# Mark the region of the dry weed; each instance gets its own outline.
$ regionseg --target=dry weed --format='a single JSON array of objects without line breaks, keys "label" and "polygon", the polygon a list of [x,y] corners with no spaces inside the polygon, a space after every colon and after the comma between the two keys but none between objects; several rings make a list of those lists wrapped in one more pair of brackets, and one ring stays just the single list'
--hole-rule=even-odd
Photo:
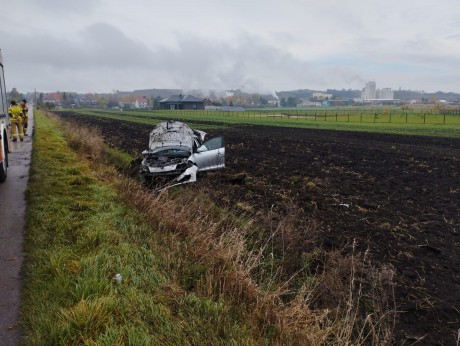
[{"label": "dry weed", "polygon": [[101,158],[103,154],[104,150],[104,143],[99,131],[95,129],[85,128],[75,123],[71,122],[64,122],[60,122],[64,130],[66,139],[71,147],[78,152],[83,155],[87,158],[93,160],[97,160]]}]

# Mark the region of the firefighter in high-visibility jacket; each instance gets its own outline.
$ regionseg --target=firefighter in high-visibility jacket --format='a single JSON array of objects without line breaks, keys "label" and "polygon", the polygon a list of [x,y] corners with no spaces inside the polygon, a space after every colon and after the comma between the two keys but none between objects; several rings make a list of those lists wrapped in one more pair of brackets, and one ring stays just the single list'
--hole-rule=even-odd
[{"label": "firefighter in high-visibility jacket", "polygon": [[24,135],[22,121],[23,123],[22,116],[22,109],[20,105],[17,105],[16,101],[12,100],[11,103],[10,107],[8,108],[8,112],[10,116],[11,128],[11,134],[13,138],[13,142],[16,142],[19,136],[20,141],[23,141]]},{"label": "firefighter in high-visibility jacket", "polygon": [[27,100],[25,99],[24,98],[20,104],[20,105],[22,112],[23,130],[25,136],[27,136],[28,120],[28,111]]}]

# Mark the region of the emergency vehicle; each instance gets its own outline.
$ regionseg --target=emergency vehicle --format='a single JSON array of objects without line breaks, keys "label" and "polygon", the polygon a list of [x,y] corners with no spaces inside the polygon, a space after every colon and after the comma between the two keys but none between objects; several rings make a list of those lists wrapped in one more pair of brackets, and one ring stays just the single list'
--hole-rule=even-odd
[{"label": "emergency vehicle", "polygon": [[0,183],[5,181],[7,177],[8,160],[8,156],[10,145],[10,121],[8,113],[8,108],[6,96],[6,91],[4,75],[4,68],[2,54],[0,49]]}]

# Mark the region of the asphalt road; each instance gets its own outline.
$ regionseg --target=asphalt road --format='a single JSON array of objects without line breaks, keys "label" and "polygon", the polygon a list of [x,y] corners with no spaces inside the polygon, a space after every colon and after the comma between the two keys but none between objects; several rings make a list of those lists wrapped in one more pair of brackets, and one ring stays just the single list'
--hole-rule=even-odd
[{"label": "asphalt road", "polygon": [[29,109],[29,126],[28,133],[23,142],[13,142],[9,159],[8,176],[6,182],[0,184],[0,346],[18,345],[20,338],[20,331],[18,326],[20,295],[22,280],[21,273],[22,263],[24,258],[23,247],[26,207],[25,193],[28,181],[32,147],[33,114],[32,105]]}]

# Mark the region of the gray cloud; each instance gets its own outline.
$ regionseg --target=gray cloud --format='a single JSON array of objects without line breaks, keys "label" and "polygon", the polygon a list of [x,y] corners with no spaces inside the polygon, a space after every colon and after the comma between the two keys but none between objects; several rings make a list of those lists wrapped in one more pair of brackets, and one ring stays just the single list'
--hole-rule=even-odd
[{"label": "gray cloud", "polygon": [[[152,52],[148,50],[144,44],[128,38],[118,28],[102,23],[97,23],[81,31],[77,40],[73,40],[42,34],[35,36],[18,36],[4,35],[8,38],[2,43],[9,49],[4,49],[15,64],[24,64],[47,65],[59,69],[77,69],[86,70],[95,67],[121,68],[134,67],[151,67]],[[5,34],[0,31],[0,36]],[[27,47],[22,50],[20,47]]]},{"label": "gray cloud", "polygon": [[[132,0],[128,3],[120,0],[85,0],[74,2],[55,0],[19,0],[7,2],[1,13],[0,45],[7,65],[7,84],[25,90],[109,91],[162,87],[189,89],[224,89],[244,87],[252,91],[263,91],[305,88],[317,89],[336,88],[361,88],[366,80],[375,79],[379,85],[430,90],[431,85],[439,88],[444,81],[446,90],[460,91],[455,79],[459,79],[459,11],[456,0],[445,0],[449,11],[433,6],[429,0],[421,0],[415,5],[393,0],[381,3],[358,0],[351,6],[337,6],[333,0],[311,3],[300,0],[292,0],[281,6],[278,2],[268,0],[217,2],[198,0],[192,3],[178,0],[152,4],[141,0]],[[19,9],[24,10],[24,25],[17,26],[11,14]]]},{"label": "gray cloud", "polygon": [[129,38],[123,34],[121,30],[110,25],[102,23],[98,23],[89,27],[82,32],[83,41],[80,43],[85,54],[85,61],[86,66],[102,66],[118,68],[134,67],[138,68],[146,67],[150,67],[153,57],[151,51],[142,43]]},{"label": "gray cloud", "polygon": [[50,14],[53,16],[58,16],[63,14],[68,15],[88,14],[95,9],[102,3],[101,0],[83,0],[73,1],[51,0],[16,0],[13,2],[11,1],[8,5],[15,13],[34,13],[35,15],[43,13],[44,14]]}]

